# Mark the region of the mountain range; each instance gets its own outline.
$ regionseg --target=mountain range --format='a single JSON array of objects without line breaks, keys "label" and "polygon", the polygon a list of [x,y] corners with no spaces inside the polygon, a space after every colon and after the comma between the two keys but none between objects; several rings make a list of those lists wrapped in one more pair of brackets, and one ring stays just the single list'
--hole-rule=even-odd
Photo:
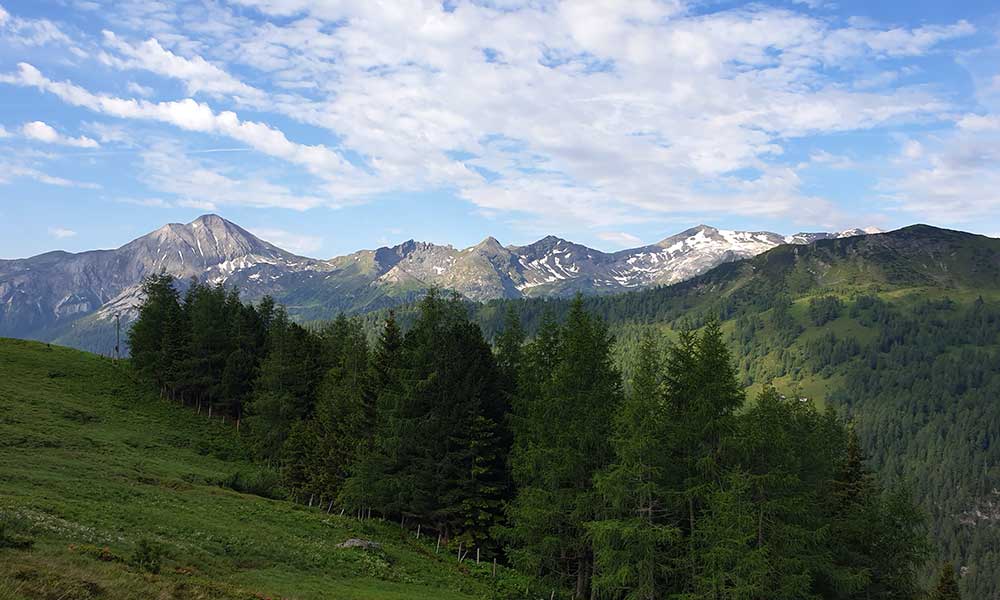
[{"label": "mountain range", "polygon": [[144,276],[165,271],[181,280],[195,279],[237,287],[245,298],[253,300],[269,294],[285,305],[293,316],[302,320],[329,318],[339,312],[358,313],[403,303],[431,286],[452,290],[473,301],[534,297],[561,297],[577,293],[607,294],[671,284],[692,278],[720,264],[754,256],[777,246],[876,233],[875,229],[855,229],[833,233],[799,233],[788,237],[769,232],[730,231],[699,225],[651,245],[608,253],[550,235],[526,246],[505,246],[492,237],[466,249],[411,240],[395,245],[323,260],[295,255],[216,215],[204,215],[187,224],[170,223],[117,249],[71,253],[55,251],[24,259],[0,260],[0,335],[62,342],[92,350],[107,344],[87,341],[90,331],[105,330],[117,314],[127,321],[134,316]]}]

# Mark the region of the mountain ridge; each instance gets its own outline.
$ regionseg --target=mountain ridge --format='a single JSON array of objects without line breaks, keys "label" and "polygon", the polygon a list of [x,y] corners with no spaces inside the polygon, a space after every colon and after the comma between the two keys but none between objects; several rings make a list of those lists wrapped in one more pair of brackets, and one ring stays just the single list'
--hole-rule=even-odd
[{"label": "mountain ridge", "polygon": [[700,225],[652,244],[608,253],[552,235],[522,246],[504,245],[491,235],[471,247],[459,248],[414,240],[325,259],[296,255],[215,214],[205,214],[188,223],[168,223],[117,248],[71,253],[57,250],[27,258],[0,261],[0,335],[54,340],[82,319],[110,321],[118,314],[129,322],[141,297],[141,280],[154,273],[165,272],[185,281],[193,277],[208,283],[236,287],[250,301],[269,295],[287,305],[292,315],[305,321],[330,317],[339,312],[357,313],[399,304],[430,287],[448,288],[473,301],[535,297],[563,297],[578,293],[601,295],[671,284],[691,278],[723,263],[750,257],[793,240],[838,238],[860,230],[831,233],[802,233],[786,236],[769,232],[741,232]]}]

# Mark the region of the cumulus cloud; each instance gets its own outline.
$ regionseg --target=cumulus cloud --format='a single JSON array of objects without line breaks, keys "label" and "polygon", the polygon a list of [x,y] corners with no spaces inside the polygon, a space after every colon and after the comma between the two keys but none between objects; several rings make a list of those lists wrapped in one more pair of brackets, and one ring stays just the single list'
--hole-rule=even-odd
[{"label": "cumulus cloud", "polygon": [[95,140],[85,136],[75,137],[71,137],[61,134],[49,125],[42,121],[34,121],[22,125],[22,134],[26,137],[30,139],[47,143],[83,148],[95,148],[99,146]]},{"label": "cumulus cloud", "polygon": [[1000,144],[1000,127],[989,119],[971,115],[962,118],[954,131],[945,134],[927,135],[922,141],[908,140],[903,143],[895,160],[898,172],[884,178],[880,186],[892,206],[919,219],[978,228],[984,219],[991,219],[1000,212]]},{"label": "cumulus cloud", "polygon": [[67,228],[61,227],[50,227],[48,230],[49,235],[59,239],[63,239],[73,237],[77,235],[76,231]]},{"label": "cumulus cloud", "polygon": [[[251,99],[260,99],[264,97],[264,93],[241,82],[222,69],[210,63],[200,56],[188,59],[163,48],[157,39],[152,38],[137,44],[131,44],[119,38],[112,31],[104,31],[103,36],[107,46],[117,51],[118,55],[103,54],[102,59],[108,64],[121,68],[147,70],[157,74],[183,81],[189,94],[205,93],[211,95],[223,94]],[[150,93],[140,93],[146,97]],[[139,92],[145,90],[133,90]]]},{"label": "cumulus cloud", "polygon": [[[904,84],[913,60],[976,31],[967,21],[904,28],[824,18],[806,12],[757,4],[717,11],[695,10],[685,1],[586,2],[520,1],[404,3],[387,12],[378,3],[316,0],[233,0],[240,8],[221,3],[190,3],[177,10],[155,3],[122,1],[113,7],[115,32],[104,32],[97,55],[107,67],[180,82],[189,98],[163,102],[146,101],[155,91],[129,88],[137,99],[110,96],[49,78],[27,62],[0,81],[36,88],[109,117],[165,123],[184,131],[227,137],[311,173],[310,186],[279,184],[197,163],[173,185],[147,164],[147,179],[160,191],[219,205],[221,197],[194,199],[194,185],[213,185],[239,197],[231,202],[297,207],[365,201],[382,193],[406,190],[450,190],[484,213],[518,221],[560,220],[615,234],[640,221],[719,214],[799,220],[811,225],[840,218],[830,203],[803,183],[800,169],[819,164],[846,170],[857,164],[816,148],[808,161],[785,159],[789,147],[802,138],[942,121],[957,110],[954,99],[933,86]],[[291,141],[284,131],[306,136],[310,143]],[[984,127],[970,116],[967,127]],[[802,0],[811,7],[828,3]],[[240,118],[251,110],[255,120]]]},{"label": "cumulus cloud", "polygon": [[35,67],[26,63],[19,63],[17,73],[0,76],[0,82],[32,87],[51,93],[67,103],[118,118],[151,120],[166,123],[185,130],[226,136],[244,143],[263,153],[301,165],[319,175],[330,175],[351,169],[350,165],[326,146],[298,144],[291,141],[279,130],[260,122],[242,120],[232,111],[216,112],[209,106],[189,98],[177,101],[159,102],[121,98],[93,93],[70,82],[49,80]]},{"label": "cumulus cloud", "polygon": [[3,127],[5,126],[0,125],[0,138],[3,138],[10,137],[11,134]]}]

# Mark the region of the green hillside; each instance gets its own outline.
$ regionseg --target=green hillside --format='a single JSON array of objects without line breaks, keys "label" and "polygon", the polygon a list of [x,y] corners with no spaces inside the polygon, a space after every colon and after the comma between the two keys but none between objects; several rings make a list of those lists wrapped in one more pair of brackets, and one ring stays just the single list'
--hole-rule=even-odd
[{"label": "green hillside", "polygon": [[[141,395],[122,370],[107,359],[73,350],[17,340],[0,341],[0,599],[71,598],[237,598],[452,599],[496,597],[497,589],[525,589],[503,568],[494,580],[491,565],[458,564],[454,555],[435,552],[434,540],[419,539],[393,524],[360,520],[229,489],[252,489],[264,494],[273,483],[245,458],[231,423],[209,420],[171,402]],[[335,546],[352,537],[383,543],[382,550],[339,549]],[[159,573],[153,574],[149,558],[161,553]],[[153,548],[141,566],[142,545]]]}]

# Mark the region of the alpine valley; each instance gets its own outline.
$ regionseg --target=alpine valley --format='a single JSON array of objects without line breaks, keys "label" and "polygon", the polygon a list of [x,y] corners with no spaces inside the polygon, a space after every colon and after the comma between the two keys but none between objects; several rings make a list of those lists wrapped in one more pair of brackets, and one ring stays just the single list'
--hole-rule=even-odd
[{"label": "alpine valley", "polygon": [[[781,557],[780,572],[824,562],[843,544],[862,547],[861,586],[785,598],[924,598],[920,589],[901,596],[887,581],[894,577],[928,590],[940,578],[961,588],[963,598],[1000,598],[1000,239],[919,224],[872,235],[863,230],[790,236],[726,231],[700,226],[646,247],[608,254],[552,237],[519,248],[490,239],[464,250],[413,241],[323,261],[290,254],[211,214],[186,225],[171,224],[115,250],[50,254],[0,263],[0,336],[31,337],[106,353],[114,346],[114,315],[132,320],[144,276],[167,272],[182,286],[193,276],[209,284],[178,300],[170,278],[154,278],[144,313],[164,318],[135,321],[133,371],[85,353],[14,340],[0,340],[0,402],[13,397],[11,417],[0,418],[0,444],[12,457],[0,469],[0,494],[38,495],[37,507],[63,502],[61,512],[113,541],[128,509],[160,521],[159,538],[186,560],[191,547],[204,548],[203,569],[242,587],[286,589],[300,597],[326,597],[359,581],[356,598],[447,598],[447,588],[483,598],[488,565],[479,565],[482,580],[462,580],[466,571],[451,570],[437,555],[433,537],[413,537],[434,518],[406,507],[409,535],[399,536],[400,511],[372,525],[333,513],[332,490],[374,490],[400,472],[414,489],[443,481],[436,457],[478,446],[482,421],[446,421],[510,389],[520,390],[511,410],[536,407],[531,419],[511,420],[535,445],[552,441],[550,420],[578,418],[594,430],[609,423],[608,398],[650,398],[648,405],[629,405],[634,435],[612,438],[642,458],[685,456],[687,423],[656,417],[667,375],[705,372],[705,381],[728,380],[739,404],[724,420],[733,447],[720,446],[718,457],[733,454],[756,471],[735,472],[766,492],[760,512],[745,512],[750,487],[735,487],[712,499],[708,541],[722,540],[733,549],[771,543],[761,555]],[[406,386],[378,392],[378,441],[406,431],[407,439],[383,447],[421,453],[404,468],[380,471],[388,453],[355,467],[358,479],[328,478],[346,435],[337,423],[364,422],[365,381],[376,381],[385,348],[396,348],[403,366],[386,369],[386,382],[406,372]],[[820,467],[829,448],[818,436],[833,421],[854,439],[858,469],[842,471],[800,501],[801,474]],[[330,530],[341,537],[356,531],[390,544],[393,561],[363,569],[326,550],[301,560]],[[69,538],[59,532],[0,572],[62,574]],[[211,425],[222,440],[245,414],[239,438],[281,470],[213,458]],[[691,331],[713,341],[724,361],[709,368],[671,360],[662,374],[649,375],[655,356],[681,357]],[[342,312],[360,315],[305,328],[290,322],[283,311],[234,303],[215,284],[239,290],[246,301],[271,295],[299,321],[326,321]],[[299,500],[287,514],[253,499],[222,505],[213,480],[236,490]],[[830,515],[823,502],[864,496],[865,518],[826,525],[808,519]],[[270,537],[249,543],[234,536],[251,517],[283,546],[272,553]],[[51,484],[78,471],[108,490],[79,499],[80,483]],[[567,354],[553,378],[535,380],[549,369],[545,343]],[[269,474],[285,491],[240,478],[252,468]],[[535,582],[509,572],[507,584],[516,599]],[[460,387],[504,373],[509,387]],[[133,577],[140,588],[152,581],[130,571],[107,569],[100,577]],[[194,585],[186,566],[158,582]],[[432,286],[460,293],[466,304],[423,292]],[[513,510],[538,510],[545,528],[556,513],[545,503]],[[581,364],[582,353],[596,339],[602,348],[599,358]],[[429,488],[417,509],[428,512],[441,495]],[[248,335],[270,309],[266,336]],[[32,532],[37,513],[23,513],[18,526]],[[400,396],[411,402],[404,422],[394,407]],[[714,387],[690,407],[725,396]],[[565,461],[588,455],[575,449],[554,455]],[[642,551],[642,544],[614,544],[618,552]],[[161,376],[136,385],[143,368]],[[398,595],[373,595],[394,586],[406,586]],[[106,497],[128,500],[108,512]],[[622,479],[624,494],[632,494],[634,479]],[[499,478],[507,462],[489,462]],[[456,468],[455,479],[466,483],[468,470]],[[812,530],[784,525],[801,518]],[[533,587],[531,597],[556,597]],[[498,408],[491,423],[506,423]]]},{"label": "alpine valley", "polygon": [[0,335],[54,342],[106,354],[114,347],[114,323],[117,314],[126,324],[135,318],[143,278],[162,271],[182,281],[193,279],[239,289],[243,298],[253,301],[268,295],[286,306],[291,316],[302,321],[329,319],[339,313],[356,314],[406,303],[431,286],[453,291],[472,301],[537,297],[564,297],[576,294],[604,295],[671,284],[695,277],[723,263],[752,257],[783,244],[807,244],[818,240],[878,233],[874,228],[784,236],[769,232],[727,231],[701,224],[648,246],[607,253],[550,235],[526,246],[504,246],[492,236],[467,249],[411,240],[395,245],[323,260],[294,255],[216,215],[204,215],[187,224],[170,223],[115,250],[97,250],[75,254],[55,251],[24,259],[0,260]]}]

